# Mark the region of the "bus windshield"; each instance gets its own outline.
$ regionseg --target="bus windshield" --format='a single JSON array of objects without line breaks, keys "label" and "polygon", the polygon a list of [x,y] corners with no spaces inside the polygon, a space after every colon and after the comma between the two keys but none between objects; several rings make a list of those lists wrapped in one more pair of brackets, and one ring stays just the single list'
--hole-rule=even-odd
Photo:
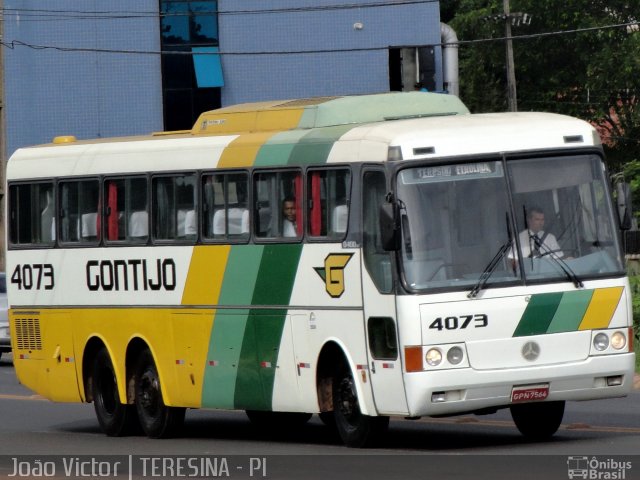
[{"label": "bus windshield", "polygon": [[624,273],[603,166],[597,154],[487,161],[407,168],[398,173],[397,196],[400,205],[402,238],[402,270],[405,285],[410,292],[436,288],[457,289],[471,289],[484,276],[483,286],[517,284],[523,281],[559,281],[578,278],[585,279]]}]

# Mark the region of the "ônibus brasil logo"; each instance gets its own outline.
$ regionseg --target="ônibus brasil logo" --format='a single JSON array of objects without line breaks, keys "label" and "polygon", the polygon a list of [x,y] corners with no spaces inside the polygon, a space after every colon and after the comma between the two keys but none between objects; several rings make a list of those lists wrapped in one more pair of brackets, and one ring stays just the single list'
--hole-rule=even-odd
[{"label": "\u00f4nibus brasil logo", "polygon": [[626,480],[627,471],[632,469],[632,462],[619,460],[611,458],[601,459],[601,458],[585,456],[569,456],[567,460],[568,474],[568,479],[580,478],[584,479],[607,480]]}]

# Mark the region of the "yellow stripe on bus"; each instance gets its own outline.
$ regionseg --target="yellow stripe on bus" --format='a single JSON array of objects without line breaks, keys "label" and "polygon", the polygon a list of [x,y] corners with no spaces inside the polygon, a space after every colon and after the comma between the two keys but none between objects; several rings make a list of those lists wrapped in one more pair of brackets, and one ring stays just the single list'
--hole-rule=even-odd
[{"label": "yellow stripe on bus", "polygon": [[217,246],[194,246],[182,300],[182,305],[212,305],[217,304],[222,285],[230,249],[230,245],[221,245]]},{"label": "yellow stripe on bus", "polygon": [[223,151],[217,166],[219,168],[242,167],[252,166],[261,147],[277,132],[265,132],[261,133],[254,133],[240,136],[231,142],[225,150]]},{"label": "yellow stripe on bus", "polygon": [[609,324],[618,305],[622,295],[623,287],[614,287],[610,288],[603,288],[595,290],[592,297],[586,312],[579,326],[579,330],[585,330],[602,328],[606,328]]}]

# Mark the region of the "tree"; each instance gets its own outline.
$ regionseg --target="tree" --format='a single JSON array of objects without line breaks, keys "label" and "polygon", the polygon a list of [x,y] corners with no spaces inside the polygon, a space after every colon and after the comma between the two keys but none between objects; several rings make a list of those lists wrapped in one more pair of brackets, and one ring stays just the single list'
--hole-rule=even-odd
[{"label": "tree", "polygon": [[[604,27],[635,22],[635,13],[640,12],[640,0],[627,1],[581,0],[511,0],[511,12],[526,12],[533,16],[532,24],[513,27],[515,63],[519,110],[543,110],[571,115],[589,121],[597,127],[603,139],[611,171],[621,171],[624,164],[640,158],[640,32],[637,28],[621,26],[609,29]],[[499,111],[506,110],[505,41],[474,42],[460,45],[460,79],[461,97],[473,112]],[[502,0],[456,0],[442,2],[444,12],[456,11],[450,21],[461,41],[504,37],[504,24],[502,20],[497,22],[486,19],[503,11]],[[562,34],[517,38],[525,35],[546,34],[550,32],[566,32]]]}]

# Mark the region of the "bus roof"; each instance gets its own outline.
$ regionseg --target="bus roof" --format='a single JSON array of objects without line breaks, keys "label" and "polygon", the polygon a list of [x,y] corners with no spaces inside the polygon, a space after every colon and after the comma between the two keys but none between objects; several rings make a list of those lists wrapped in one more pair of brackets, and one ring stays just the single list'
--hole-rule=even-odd
[{"label": "bus roof", "polygon": [[[196,169],[233,168],[256,166],[296,165],[389,160],[391,150],[396,149],[394,159],[427,159],[463,155],[599,146],[600,141],[594,128],[586,122],[562,115],[530,112],[516,113],[470,114],[456,97],[418,92],[355,97],[327,98],[284,102],[267,102],[229,107],[201,115],[207,123],[204,134],[182,133],[82,141],[75,141],[19,150],[10,159],[7,170],[7,179],[99,174],[109,174]],[[223,130],[240,128],[242,133],[212,132],[219,127]],[[263,125],[274,130],[244,131]],[[265,122],[272,117],[273,123]]]},{"label": "bus roof", "polygon": [[223,134],[247,132],[258,132],[318,128],[341,125],[379,122],[393,119],[465,114],[469,113],[468,109],[456,96],[423,92],[394,92],[381,94],[338,97],[325,97],[306,99],[242,104],[202,113],[190,133],[195,134]]}]

